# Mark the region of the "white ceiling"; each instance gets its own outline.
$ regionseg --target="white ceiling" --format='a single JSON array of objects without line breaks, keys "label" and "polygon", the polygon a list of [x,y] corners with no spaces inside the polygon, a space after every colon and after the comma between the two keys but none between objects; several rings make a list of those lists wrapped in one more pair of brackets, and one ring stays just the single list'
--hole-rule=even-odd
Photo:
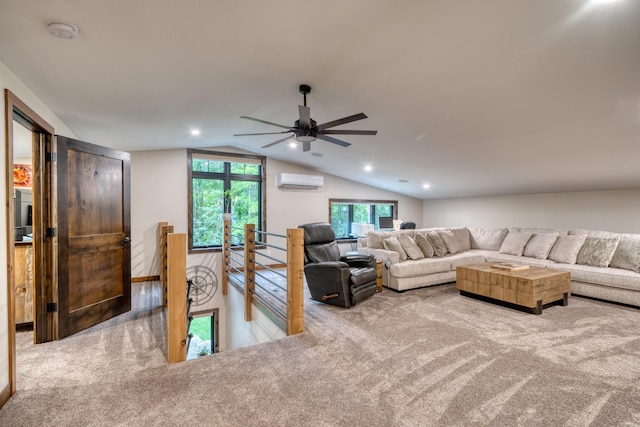
[{"label": "white ceiling", "polygon": [[[594,5],[585,0],[403,0],[275,0],[271,1],[123,0],[0,0],[0,59],[83,140],[128,151],[192,147],[233,146],[424,199],[432,198],[640,187],[640,1],[630,0]],[[232,137],[234,133],[279,131],[274,127],[239,119],[242,114],[292,126],[303,98],[297,87],[304,82],[313,87],[307,101],[318,124],[364,111],[370,118],[343,127],[378,130],[378,136],[344,136],[352,145],[346,149],[320,140],[313,142],[311,154],[291,149],[284,143],[268,149],[259,148],[278,136]],[[56,19],[77,24],[80,33],[75,40],[60,40],[48,34],[45,22]],[[188,135],[191,127],[203,130],[200,138]],[[373,172],[362,171],[364,165],[372,165]]]}]

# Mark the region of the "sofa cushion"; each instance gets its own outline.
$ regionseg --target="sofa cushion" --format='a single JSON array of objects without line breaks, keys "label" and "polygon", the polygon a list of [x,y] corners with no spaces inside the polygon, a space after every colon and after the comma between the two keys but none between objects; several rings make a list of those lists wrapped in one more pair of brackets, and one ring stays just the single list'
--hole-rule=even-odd
[{"label": "sofa cushion", "polygon": [[427,231],[426,235],[430,241],[434,249],[434,256],[439,257],[444,256],[447,252],[447,248],[438,231]]},{"label": "sofa cushion", "polygon": [[430,258],[434,256],[434,250],[433,246],[427,236],[421,233],[417,233],[415,239],[416,244],[417,244],[423,253],[424,257]]},{"label": "sofa cushion", "polygon": [[406,234],[399,234],[398,239],[408,258],[413,260],[420,259],[425,257],[422,251],[418,246],[414,240],[414,239],[410,237]]},{"label": "sofa cushion", "polygon": [[419,260],[408,260],[403,262],[392,264],[389,269],[389,273],[396,278],[405,278],[423,276],[434,273],[447,272],[451,270],[451,262],[446,258],[426,258]]},{"label": "sofa cushion", "polygon": [[612,267],[629,270],[640,273],[640,238],[636,239],[626,238],[621,238],[610,264],[610,267]]},{"label": "sofa cushion", "polygon": [[533,234],[532,232],[524,231],[510,231],[503,242],[500,248],[499,253],[509,254],[519,256],[523,254],[525,246]]},{"label": "sofa cushion", "polygon": [[558,233],[535,233],[531,238],[525,247],[523,255],[528,257],[532,257],[540,259],[547,259],[548,255],[556,241],[559,236]]},{"label": "sofa cushion", "polygon": [[640,291],[640,274],[627,270],[619,269],[610,267],[606,268],[575,264],[556,264],[551,268],[570,272],[572,281],[587,283],[604,286],[618,288]]},{"label": "sofa cushion", "polygon": [[498,252],[492,251],[485,255],[486,262],[497,263],[502,263],[509,262],[518,264],[522,264],[530,266],[545,268],[552,268],[556,263],[553,261],[546,259],[542,259],[530,257],[518,256],[506,254],[502,254]]},{"label": "sofa cushion", "polygon": [[565,229],[548,228],[540,227],[509,227],[509,231],[526,231],[530,232],[534,234],[551,233],[557,233],[561,236],[565,236],[569,234],[569,230]]},{"label": "sofa cushion", "polygon": [[438,232],[446,247],[449,253],[454,254],[462,251],[471,249],[469,233],[466,227],[457,227],[438,231]]},{"label": "sofa cushion", "polygon": [[502,244],[508,233],[508,228],[486,228],[468,227],[470,238],[471,249],[491,250],[498,251]]},{"label": "sofa cushion", "polygon": [[566,236],[560,236],[549,253],[548,259],[561,263],[570,264],[575,264],[577,259],[578,254],[586,238],[584,235],[568,235]]},{"label": "sofa cushion", "polygon": [[400,261],[404,261],[407,259],[407,255],[397,237],[389,237],[383,240],[384,249],[391,251],[397,252],[399,255]]},{"label": "sofa cushion", "polygon": [[588,265],[598,267],[608,267],[613,257],[615,251],[619,243],[620,237],[614,237],[604,238],[600,237],[586,237],[585,241],[578,254],[576,262],[578,264]]}]

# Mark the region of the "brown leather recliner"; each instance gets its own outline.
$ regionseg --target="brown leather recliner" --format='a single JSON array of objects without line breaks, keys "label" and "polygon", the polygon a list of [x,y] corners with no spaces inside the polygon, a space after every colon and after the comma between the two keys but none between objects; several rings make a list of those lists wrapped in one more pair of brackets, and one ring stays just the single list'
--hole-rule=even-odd
[{"label": "brown leather recliner", "polygon": [[361,302],[375,293],[377,277],[376,262],[373,256],[360,254],[341,256],[334,232],[329,223],[312,223],[298,226],[304,230],[305,265],[304,270],[307,283],[312,299],[334,305],[348,308]]}]

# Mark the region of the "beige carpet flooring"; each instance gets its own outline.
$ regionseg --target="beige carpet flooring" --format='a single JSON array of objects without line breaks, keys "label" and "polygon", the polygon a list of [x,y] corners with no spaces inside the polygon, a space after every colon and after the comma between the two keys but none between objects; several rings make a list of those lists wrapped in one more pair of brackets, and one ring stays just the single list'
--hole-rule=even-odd
[{"label": "beige carpet flooring", "polygon": [[340,309],[306,300],[306,331],[300,335],[173,365],[165,364],[165,314],[159,306],[158,285],[138,284],[133,312],[61,341],[33,346],[30,334],[18,334],[18,391],[0,412],[1,426],[484,426],[640,426],[640,310],[572,296],[568,307],[553,306],[538,316],[460,296],[452,284],[399,293],[387,290],[350,309]]}]

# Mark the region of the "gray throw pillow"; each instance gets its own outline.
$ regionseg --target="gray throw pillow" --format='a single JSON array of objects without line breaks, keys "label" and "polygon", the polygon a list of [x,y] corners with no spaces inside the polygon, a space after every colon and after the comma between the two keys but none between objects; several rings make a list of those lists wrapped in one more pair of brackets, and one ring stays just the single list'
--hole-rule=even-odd
[{"label": "gray throw pillow", "polygon": [[429,239],[423,234],[417,232],[415,239],[416,243],[423,253],[425,258],[430,258],[434,256],[434,249]]},{"label": "gray throw pillow", "polygon": [[464,227],[459,227],[457,228],[453,228],[442,230],[437,231],[443,241],[444,242],[448,252],[454,254],[462,251],[471,249],[469,234],[468,228]]},{"label": "gray throw pillow", "polygon": [[540,259],[546,259],[548,256],[559,235],[558,233],[540,233],[538,234],[534,234],[528,242],[524,250],[524,256],[537,258]]},{"label": "gray throw pillow", "polygon": [[634,239],[622,238],[620,241],[618,246],[611,261],[610,266],[611,267],[624,269],[640,273],[640,240]]},{"label": "gray throw pillow", "polygon": [[499,253],[509,254],[518,256],[522,256],[526,245],[529,240],[533,234],[532,232],[518,231],[510,231],[507,236],[504,240],[500,248]]},{"label": "gray throw pillow", "polygon": [[575,264],[580,250],[585,241],[586,236],[582,235],[569,235],[567,236],[560,236],[549,253],[548,259],[561,263],[570,264]]},{"label": "gray throw pillow", "polygon": [[414,240],[407,234],[400,234],[398,239],[406,254],[409,259],[415,260],[424,258],[424,255],[422,251],[418,246]]},{"label": "gray throw pillow", "polygon": [[470,235],[471,249],[478,249],[498,251],[500,248],[509,231],[507,228],[486,228],[468,227]]},{"label": "gray throw pillow", "polygon": [[613,257],[620,240],[619,237],[604,238],[594,237],[586,237],[585,241],[578,254],[576,263],[598,267],[608,267]]},{"label": "gray throw pillow", "polygon": [[444,256],[447,252],[447,248],[445,244],[437,231],[427,231],[427,236],[434,249],[434,256],[439,257]]},{"label": "gray throw pillow", "polygon": [[390,237],[383,240],[384,249],[390,251],[394,251],[398,253],[401,261],[405,261],[407,259],[407,255],[397,237]]}]

